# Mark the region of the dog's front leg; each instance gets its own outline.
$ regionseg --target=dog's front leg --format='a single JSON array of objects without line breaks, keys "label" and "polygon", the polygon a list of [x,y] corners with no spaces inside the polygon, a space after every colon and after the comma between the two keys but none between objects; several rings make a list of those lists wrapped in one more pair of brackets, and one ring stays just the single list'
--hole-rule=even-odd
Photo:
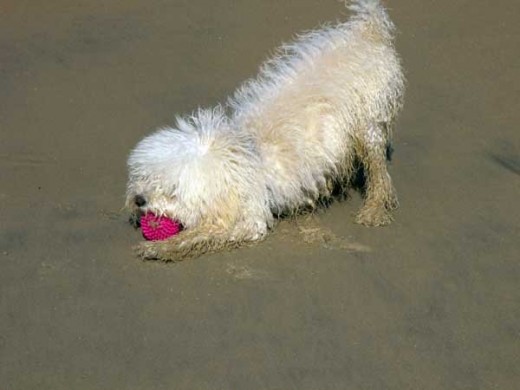
[{"label": "dog's front leg", "polygon": [[245,242],[231,236],[230,233],[222,228],[214,226],[201,226],[195,228],[186,230],[164,241],[148,241],[140,243],[135,249],[139,257],[147,260],[180,261],[225,249],[238,247]]}]

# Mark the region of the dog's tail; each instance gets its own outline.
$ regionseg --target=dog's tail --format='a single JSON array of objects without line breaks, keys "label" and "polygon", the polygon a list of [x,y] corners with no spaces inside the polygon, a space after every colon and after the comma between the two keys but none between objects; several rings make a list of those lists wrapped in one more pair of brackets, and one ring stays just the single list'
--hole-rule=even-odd
[{"label": "dog's tail", "polygon": [[347,2],[347,6],[354,14],[353,18],[356,20],[369,23],[377,29],[381,34],[389,39],[392,39],[393,35],[394,26],[388,15],[384,6],[382,5],[380,0],[351,0]]}]

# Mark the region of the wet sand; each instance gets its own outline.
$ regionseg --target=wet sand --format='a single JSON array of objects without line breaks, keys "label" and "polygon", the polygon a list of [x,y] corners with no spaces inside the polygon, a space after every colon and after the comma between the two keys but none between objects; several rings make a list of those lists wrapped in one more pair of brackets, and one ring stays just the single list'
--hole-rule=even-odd
[{"label": "wet sand", "polygon": [[138,261],[130,249],[140,238],[120,211],[125,187],[127,154],[137,141],[155,127],[171,122],[173,115],[221,101],[248,76],[253,76],[260,62],[281,41],[302,30],[347,15],[340,2],[330,1],[146,1],[34,2],[6,0],[0,8],[0,389],[56,389],[517,389],[520,382],[520,183],[519,86],[520,8],[517,1],[391,1],[391,15],[399,30],[397,44],[405,65],[409,84],[405,109],[399,121],[391,171],[402,203],[393,226],[371,230],[352,223],[361,199],[356,195],[318,215],[319,223],[349,245],[302,241],[295,223],[286,221],[267,241],[256,246],[176,264]]}]

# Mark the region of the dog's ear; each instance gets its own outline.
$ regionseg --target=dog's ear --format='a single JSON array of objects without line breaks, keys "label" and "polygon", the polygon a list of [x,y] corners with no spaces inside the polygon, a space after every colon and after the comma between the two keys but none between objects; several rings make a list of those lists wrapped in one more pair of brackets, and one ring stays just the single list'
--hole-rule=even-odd
[{"label": "dog's ear", "polygon": [[239,213],[242,202],[255,179],[255,170],[258,171],[258,157],[254,151],[253,143],[248,134],[233,129],[221,108],[210,110],[199,110],[191,116],[186,118],[178,118],[177,125],[184,138],[185,148],[183,152],[182,168],[179,174],[177,192],[180,198],[190,208],[200,207],[202,214],[217,218],[228,219]]}]

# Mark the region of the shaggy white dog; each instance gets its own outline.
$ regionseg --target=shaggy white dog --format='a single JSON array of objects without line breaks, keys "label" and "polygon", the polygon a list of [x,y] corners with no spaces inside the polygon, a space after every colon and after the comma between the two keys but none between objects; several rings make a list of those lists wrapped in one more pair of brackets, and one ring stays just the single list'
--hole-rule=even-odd
[{"label": "shaggy white dog", "polygon": [[330,198],[333,188],[347,186],[359,163],[365,172],[365,201],[357,217],[357,223],[375,226],[388,224],[391,220],[389,211],[398,205],[386,164],[394,119],[402,104],[404,79],[399,59],[393,47],[393,25],[379,0],[353,0],[349,6],[354,15],[347,22],[303,34],[292,43],[282,46],[275,56],[262,65],[258,76],[242,85],[226,104],[210,109],[200,109],[189,116],[178,118],[175,127],[163,128],[142,140],[131,153],[128,163],[129,175],[126,204],[136,218],[148,211],[181,221],[184,231],[165,241],[144,242],[137,247],[140,257],[177,260],[265,238],[277,216],[291,214],[314,205],[321,199]]}]

